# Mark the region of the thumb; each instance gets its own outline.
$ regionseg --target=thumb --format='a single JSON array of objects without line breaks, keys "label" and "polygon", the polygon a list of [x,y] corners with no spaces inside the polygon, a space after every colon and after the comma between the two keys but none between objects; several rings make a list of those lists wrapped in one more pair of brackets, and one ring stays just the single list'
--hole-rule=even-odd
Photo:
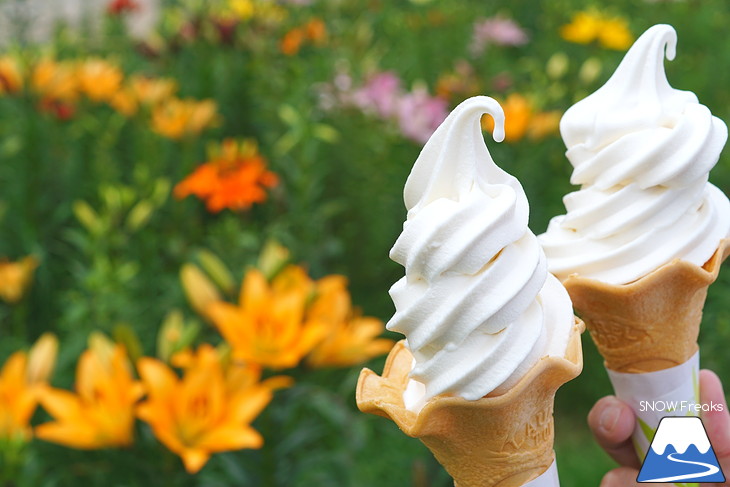
[{"label": "thumb", "polygon": [[702,405],[716,406],[709,411],[703,411],[702,416],[704,425],[718,460],[723,465],[723,470],[730,466],[730,414],[724,394],[722,383],[717,375],[713,372],[709,370],[700,370],[700,401]]},{"label": "thumb", "polygon": [[662,486],[667,484],[643,483],[640,484],[636,482],[638,472],[636,469],[628,467],[621,467],[610,471],[603,477],[600,487],[639,487]]}]

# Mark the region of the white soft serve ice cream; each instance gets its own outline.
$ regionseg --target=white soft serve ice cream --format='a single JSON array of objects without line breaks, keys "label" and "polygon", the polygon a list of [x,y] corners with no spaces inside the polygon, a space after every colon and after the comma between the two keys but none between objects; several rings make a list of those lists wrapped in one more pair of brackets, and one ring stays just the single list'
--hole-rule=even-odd
[{"label": "white soft serve ice cream", "polygon": [[716,163],[727,138],[727,126],[703,105],[692,92],[676,90],[669,85],[664,70],[664,55],[670,60],[674,59],[677,39],[675,30],[670,25],[656,25],[648,30],[637,40],[607,83],[596,92],[571,107],[562,118],[560,126],[562,136],[568,149],[566,154],[574,168],[571,183],[581,185],[581,189],[564,197],[567,214],[552,219],[546,232],[539,237],[548,257],[550,271],[563,279],[574,273],[612,284],[627,284],[677,258],[700,266],[707,262],[730,229],[730,204],[726,196],[708,181],[708,173]]},{"label": "white soft serve ice cream", "polygon": [[466,100],[453,111],[424,146],[405,185],[404,198],[408,213],[404,228],[391,251],[391,258],[405,267],[405,276],[389,290],[397,310],[386,327],[404,334],[414,359],[411,381],[404,395],[407,408],[417,410],[429,399],[441,393],[451,393],[472,401],[491,393],[501,394],[511,387],[544,355],[563,356],[574,321],[570,300],[564,288],[547,270],[545,256],[535,236],[528,228],[528,202],[519,181],[496,166],[486,147],[480,125],[481,114],[489,113],[495,120],[494,139],[500,141],[504,136],[504,114],[498,103],[490,98],[482,96]]}]

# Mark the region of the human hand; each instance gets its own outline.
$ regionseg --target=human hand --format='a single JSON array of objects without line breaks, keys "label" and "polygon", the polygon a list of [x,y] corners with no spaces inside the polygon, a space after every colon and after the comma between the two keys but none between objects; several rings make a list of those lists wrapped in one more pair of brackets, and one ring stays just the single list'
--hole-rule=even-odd
[{"label": "human hand", "polygon": [[[638,484],[636,480],[641,464],[634,449],[631,439],[635,425],[635,416],[630,407],[613,396],[607,396],[597,402],[588,415],[588,424],[600,446],[621,466],[610,471],[603,478],[600,487],[663,486],[668,484],[652,484],[646,483]],[[730,417],[721,382],[718,376],[710,370],[701,370],[700,375],[700,404],[722,404],[722,411],[703,412],[702,417],[704,425],[722,470],[726,475],[730,474]],[[713,486],[724,486],[728,484],[707,483],[702,485]]]}]

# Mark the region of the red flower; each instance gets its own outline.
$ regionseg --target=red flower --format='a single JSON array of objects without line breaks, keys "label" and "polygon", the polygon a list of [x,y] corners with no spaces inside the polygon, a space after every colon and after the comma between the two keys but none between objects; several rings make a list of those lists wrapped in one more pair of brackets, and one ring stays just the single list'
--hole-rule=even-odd
[{"label": "red flower", "polygon": [[120,15],[126,13],[132,12],[137,10],[141,7],[136,1],[132,0],[112,0],[107,6],[107,13],[110,15]]},{"label": "red flower", "polygon": [[71,119],[75,115],[76,109],[75,105],[71,102],[67,102],[60,100],[47,98],[40,101],[40,107],[41,111],[50,113],[60,120],[65,121]]}]

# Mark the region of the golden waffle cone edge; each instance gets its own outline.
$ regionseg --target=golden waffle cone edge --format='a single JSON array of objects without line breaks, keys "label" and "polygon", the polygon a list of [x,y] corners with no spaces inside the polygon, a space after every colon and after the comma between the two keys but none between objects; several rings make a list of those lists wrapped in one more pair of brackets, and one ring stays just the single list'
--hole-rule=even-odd
[{"label": "golden waffle cone edge", "polygon": [[708,287],[716,280],[722,263],[730,253],[730,239],[723,239],[709,261],[701,267],[678,259],[629,284],[613,285],[575,275],[569,276],[563,283],[569,293],[576,312],[584,322],[608,369],[624,373],[642,373],[663,370],[686,362],[698,350],[697,339]]},{"label": "golden waffle cone edge", "polygon": [[554,460],[553,404],[555,392],[561,385],[577,376],[583,367],[580,335],[585,325],[576,319],[564,357],[544,357],[534,365],[514,387],[502,395],[471,401],[459,397],[443,394],[430,399],[419,413],[407,410],[402,400],[412,363],[412,355],[401,340],[389,353],[382,377],[367,369],[361,371],[356,392],[357,404],[361,411],[392,419],[406,435],[420,439],[453,478],[457,487],[518,487],[536,478],[548,469]]}]

